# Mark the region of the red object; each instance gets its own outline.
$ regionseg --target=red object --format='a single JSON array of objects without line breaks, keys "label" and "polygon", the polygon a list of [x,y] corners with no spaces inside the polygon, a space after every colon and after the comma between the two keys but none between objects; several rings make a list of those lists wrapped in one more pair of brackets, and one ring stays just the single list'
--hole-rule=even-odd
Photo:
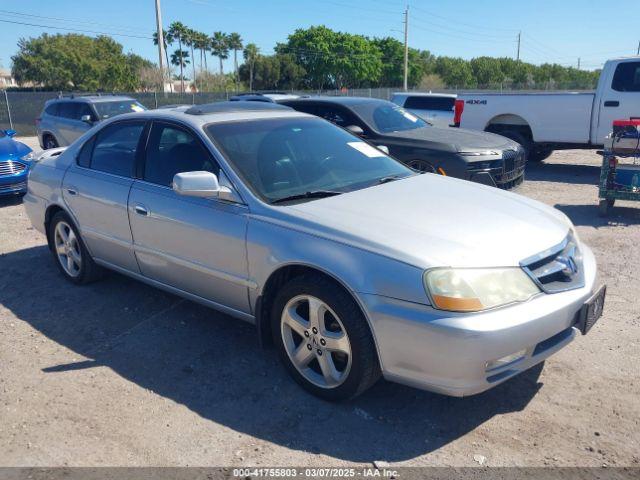
[{"label": "red object", "polygon": [[640,127],[640,118],[632,118],[630,119],[614,120],[613,122],[613,126],[616,127],[630,127],[628,126]]},{"label": "red object", "polygon": [[461,126],[460,125],[461,119],[464,108],[464,100],[458,99],[457,99],[454,104],[454,125],[457,127]]}]

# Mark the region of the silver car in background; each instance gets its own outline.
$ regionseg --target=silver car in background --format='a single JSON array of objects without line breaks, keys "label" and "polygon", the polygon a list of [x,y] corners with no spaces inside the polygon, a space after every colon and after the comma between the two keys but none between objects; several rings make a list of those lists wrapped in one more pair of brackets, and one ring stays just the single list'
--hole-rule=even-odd
[{"label": "silver car in background", "polygon": [[461,180],[429,174],[419,174],[359,138],[322,119],[267,102],[228,102],[217,104],[150,111],[111,118],[92,129],[59,156],[37,162],[31,171],[25,206],[33,225],[45,235],[56,263],[65,278],[78,285],[98,279],[105,267],[256,324],[256,336],[263,341],[273,340],[288,371],[298,383],[314,394],[333,401],[362,394],[378,377],[459,397],[484,391],[533,366],[568,344],[578,332],[586,333],[601,314],[605,290],[596,286],[596,261],[590,249],[580,241],[569,219],[557,210],[521,196]]},{"label": "silver car in background", "polygon": [[63,96],[47,101],[40,116],[36,120],[37,134],[41,148],[46,149],[67,146],[81,136],[95,124],[101,121],[122,114],[147,110],[144,106],[131,97],[111,95],[93,95],[79,96]]},{"label": "silver car in background", "polygon": [[442,127],[446,127],[453,126],[455,121],[454,116],[454,110],[457,94],[424,93],[420,92],[401,92],[392,94],[391,101],[396,104],[404,108],[410,112],[435,126]]}]

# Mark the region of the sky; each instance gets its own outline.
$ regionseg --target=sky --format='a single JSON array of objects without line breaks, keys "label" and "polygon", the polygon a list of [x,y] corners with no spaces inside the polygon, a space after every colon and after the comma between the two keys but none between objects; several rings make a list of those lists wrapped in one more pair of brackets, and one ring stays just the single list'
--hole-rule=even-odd
[{"label": "sky", "polygon": [[[640,2],[636,0],[603,1],[575,0],[410,0],[409,5],[409,46],[437,54],[470,58],[481,56],[516,56],[518,32],[522,32],[520,58],[531,63],[555,62],[568,66],[577,66],[580,56],[582,69],[598,69],[607,58],[635,54],[640,40],[640,30],[637,25]],[[239,32],[245,42],[255,42],[263,54],[271,54],[277,42],[281,42],[296,29],[323,24],[335,30],[371,36],[391,36],[403,41],[403,11],[408,3],[398,0],[161,0],[164,27],[173,21],[181,21],[191,28],[211,34],[215,31]],[[0,66],[9,69],[20,38],[37,36],[43,33],[62,33],[82,29],[87,34],[108,33],[123,45],[125,52],[134,52],[157,63],[158,53],[150,37],[155,30],[155,0],[20,0],[19,2],[0,1]],[[226,71],[230,71],[232,61],[231,57],[226,63]],[[218,64],[214,61],[209,63],[210,67]]]}]

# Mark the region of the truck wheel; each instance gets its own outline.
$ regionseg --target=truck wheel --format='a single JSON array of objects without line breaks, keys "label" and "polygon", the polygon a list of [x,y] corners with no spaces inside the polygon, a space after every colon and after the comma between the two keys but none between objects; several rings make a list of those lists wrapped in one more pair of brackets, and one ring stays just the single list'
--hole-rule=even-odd
[{"label": "truck wheel", "polygon": [[548,158],[553,152],[553,150],[543,149],[539,149],[541,150],[534,150],[530,151],[528,160],[534,162],[540,162]]},{"label": "truck wheel", "polygon": [[499,134],[512,140],[520,144],[525,152],[525,157],[528,162],[529,158],[530,160],[532,143],[526,136],[519,132],[514,130],[507,130],[499,133]]}]

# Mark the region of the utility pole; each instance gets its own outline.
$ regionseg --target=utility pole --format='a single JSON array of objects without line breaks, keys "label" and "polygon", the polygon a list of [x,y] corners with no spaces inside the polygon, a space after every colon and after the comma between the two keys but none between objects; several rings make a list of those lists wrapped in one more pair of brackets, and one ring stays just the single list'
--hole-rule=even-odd
[{"label": "utility pole", "polygon": [[520,59],[520,55],[521,39],[521,30],[518,35],[517,44],[517,61],[521,60]]},{"label": "utility pole", "polygon": [[637,51],[637,55],[640,55],[640,42],[639,40]]},{"label": "utility pole", "polygon": [[407,6],[404,13],[405,17],[404,24],[404,70],[403,87],[404,91],[408,91],[408,34],[409,12],[409,6]]},{"label": "utility pole", "polygon": [[580,70],[581,63],[581,59],[579,56],[578,58],[577,69]]},{"label": "utility pole", "polygon": [[163,64],[164,60],[164,37],[162,24],[161,11],[160,0],[155,0],[156,17],[157,29],[157,37],[159,60],[159,66],[161,74],[161,89],[164,94],[165,91],[165,69]]}]

